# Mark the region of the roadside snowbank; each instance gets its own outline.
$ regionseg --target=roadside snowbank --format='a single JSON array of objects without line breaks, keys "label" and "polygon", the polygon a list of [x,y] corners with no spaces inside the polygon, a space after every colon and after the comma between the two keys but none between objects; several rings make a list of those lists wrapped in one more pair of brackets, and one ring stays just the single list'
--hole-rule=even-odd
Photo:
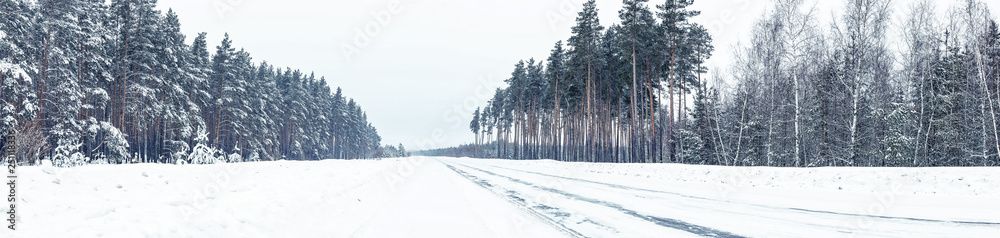
[{"label": "roadside snowbank", "polygon": [[832,167],[804,168],[740,167],[674,164],[630,164],[562,162],[550,160],[504,162],[508,164],[545,169],[566,169],[578,173],[603,174],[650,179],[664,182],[701,183],[723,187],[748,188],[801,189],[818,191],[879,192],[894,184],[900,185],[898,192],[902,194],[927,195],[931,194],[961,196],[988,196],[1000,198],[1000,168],[982,167],[938,167],[904,168]]},{"label": "roadside snowbank", "polygon": [[103,236],[124,237],[314,237],[334,231],[338,222],[343,222],[352,218],[337,215],[348,213],[369,197],[379,195],[383,175],[394,173],[401,162],[397,160],[376,161],[372,160],[347,161],[329,160],[303,162],[293,161],[200,165],[139,164],[127,165],[92,165],[70,168],[60,168],[48,166],[24,166],[18,168],[17,230],[2,229],[0,237],[99,237]]}]

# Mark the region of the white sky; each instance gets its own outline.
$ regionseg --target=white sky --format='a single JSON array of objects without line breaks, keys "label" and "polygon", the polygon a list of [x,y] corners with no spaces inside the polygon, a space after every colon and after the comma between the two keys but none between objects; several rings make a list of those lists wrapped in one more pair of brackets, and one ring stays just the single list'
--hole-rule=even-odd
[{"label": "white sky", "polygon": [[[246,48],[257,62],[266,60],[273,65],[298,69],[326,77],[332,88],[342,87],[346,96],[359,101],[386,144],[403,144],[411,150],[445,147],[472,142],[473,136],[468,127],[472,112],[492,97],[494,89],[503,85],[518,60],[532,58],[544,60],[556,41],[568,39],[577,13],[585,0],[336,0],[329,1],[305,0],[267,1],[263,0],[160,0],[158,5],[164,12],[171,7],[180,17],[183,31],[191,42],[198,32],[207,32],[211,53],[227,31],[237,48]],[[698,0],[692,8],[703,12],[695,21],[706,26],[714,38],[716,51],[707,65],[725,70],[731,60],[732,46],[745,36],[754,22],[771,3],[763,0]],[[621,6],[621,0],[598,0],[599,18],[604,26],[619,22],[617,13]],[[900,16],[912,0],[896,0],[895,16]],[[842,1],[832,0],[816,5],[821,9],[839,9]],[[827,22],[835,16],[829,10],[820,10],[820,19]],[[938,1],[941,11],[954,1]],[[988,1],[992,10],[1000,6],[1000,1]],[[344,46],[357,50],[345,55]],[[650,7],[663,1],[651,0]]]}]

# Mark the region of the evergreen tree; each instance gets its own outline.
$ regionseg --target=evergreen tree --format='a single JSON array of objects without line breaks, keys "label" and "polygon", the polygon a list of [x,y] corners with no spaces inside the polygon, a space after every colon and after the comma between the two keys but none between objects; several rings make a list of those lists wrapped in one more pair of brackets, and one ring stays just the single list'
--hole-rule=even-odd
[{"label": "evergreen tree", "polygon": [[[216,149],[225,149],[229,146],[221,142],[226,138],[225,133],[230,133],[226,129],[231,127],[222,124],[228,121],[229,125],[233,122],[232,115],[233,108],[236,95],[227,95],[227,93],[231,94],[240,89],[236,88],[239,84],[235,82],[237,73],[234,61],[235,50],[232,46],[228,34],[226,34],[220,45],[216,48],[216,52],[212,57],[211,65],[212,73],[211,79],[215,101],[211,105],[215,107],[216,112],[211,120],[211,132],[213,147]],[[223,110],[224,106],[226,109],[225,113]]]},{"label": "evergreen tree", "polygon": [[[34,51],[31,31],[33,24],[30,17],[34,14],[34,9],[28,7],[23,1],[11,0],[0,0],[0,37],[0,93],[0,140],[4,144],[8,143],[7,138],[9,132],[15,130],[18,135],[25,135],[30,134],[26,130],[34,127],[28,126],[29,123],[37,125],[38,102],[36,92],[36,80],[32,80],[34,62],[29,55]],[[7,148],[0,148],[0,153],[7,154]],[[18,144],[18,148],[27,148],[27,145]],[[18,158],[28,159],[18,154]],[[40,142],[33,146],[42,146]],[[35,131],[31,133],[36,134],[41,132]]]},{"label": "evergreen tree", "polygon": [[341,88],[338,87],[333,97],[331,112],[333,122],[332,126],[334,137],[333,157],[343,159],[345,155],[346,136],[348,132],[347,113],[347,106]]},{"label": "evergreen tree", "polygon": [[41,49],[43,57],[41,66],[39,79],[45,87],[40,91],[49,98],[41,98],[40,103],[44,105],[42,114],[49,119],[43,123],[43,128],[48,128],[52,142],[55,146],[53,157],[53,164],[59,166],[73,166],[89,162],[81,150],[82,142],[83,123],[79,120],[78,115],[81,109],[83,93],[80,83],[79,73],[74,63],[79,58],[80,50],[74,45],[75,40],[80,39],[82,33],[75,19],[81,15],[81,6],[79,2],[57,1],[39,1],[39,5],[41,14],[37,20],[40,26],[39,30],[46,43],[46,47]]},{"label": "evergreen tree", "polygon": [[477,147],[479,143],[479,135],[481,127],[480,116],[480,108],[477,108],[473,114],[473,117],[471,122],[470,123],[470,129],[475,135],[476,139],[475,139]]},{"label": "evergreen tree", "polygon": [[968,152],[963,149],[963,135],[961,125],[961,113],[967,92],[962,89],[962,83],[967,80],[966,75],[963,71],[964,63],[962,59],[966,57],[956,47],[951,46],[943,52],[940,60],[933,65],[933,76],[926,86],[930,96],[928,100],[929,116],[927,124],[929,125],[927,151],[930,151],[928,158],[932,158],[927,165],[934,166],[952,165],[957,161],[969,156]]},{"label": "evergreen tree", "polygon": [[[563,127],[562,112],[565,108],[564,103],[564,93],[566,89],[566,79],[567,71],[565,66],[566,56],[562,41],[558,41],[555,45],[547,59],[546,71],[546,77],[550,86],[549,89],[545,94],[552,103],[551,115],[552,121],[550,124],[551,128],[552,144],[552,150],[550,156],[554,159],[559,161],[562,157],[562,138]],[[488,102],[486,111],[490,117],[495,117]],[[490,131],[491,126],[487,126],[487,131]],[[559,83],[562,79],[562,84]]]}]

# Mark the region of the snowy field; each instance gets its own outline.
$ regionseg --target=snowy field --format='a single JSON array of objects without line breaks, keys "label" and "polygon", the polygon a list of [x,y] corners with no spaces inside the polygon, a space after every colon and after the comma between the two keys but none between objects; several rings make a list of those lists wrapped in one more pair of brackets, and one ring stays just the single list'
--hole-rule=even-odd
[{"label": "snowy field", "polygon": [[610,164],[416,157],[403,159],[365,160],[288,161],[208,165],[93,165],[71,168],[30,166],[18,167],[17,231],[2,229],[1,237],[700,237],[995,237],[1000,231],[1000,168],[759,168],[658,164]]}]

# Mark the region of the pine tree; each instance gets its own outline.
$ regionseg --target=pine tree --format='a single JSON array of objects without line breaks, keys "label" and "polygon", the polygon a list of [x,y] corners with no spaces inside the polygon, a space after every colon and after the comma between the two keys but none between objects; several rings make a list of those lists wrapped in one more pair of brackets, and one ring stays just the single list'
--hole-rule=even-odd
[{"label": "pine tree", "polygon": [[331,112],[333,124],[332,125],[335,138],[334,139],[334,145],[333,150],[334,158],[339,158],[343,160],[347,136],[347,114],[346,107],[347,107],[341,88],[338,87],[333,97]]},{"label": "pine tree", "polygon": [[[188,79],[186,82],[187,96],[192,103],[186,108],[191,112],[190,122],[192,126],[192,135],[187,138],[187,143],[193,146],[187,162],[196,163],[194,153],[200,148],[203,155],[215,153],[205,151],[211,147],[211,143],[207,140],[209,131],[214,131],[214,121],[212,121],[216,112],[213,107],[213,98],[214,92],[211,88],[212,83],[209,76],[211,75],[210,60],[206,39],[207,33],[202,32],[194,39],[189,51],[191,57],[189,61],[188,67],[185,71]],[[205,161],[205,157],[199,157],[198,161]]]},{"label": "pine tree", "polygon": [[470,123],[470,129],[474,134],[476,138],[475,141],[475,145],[478,146],[479,144],[479,135],[481,127],[480,116],[480,108],[477,108],[473,114],[473,117],[471,122]]},{"label": "pine tree", "polygon": [[[639,112],[641,107],[652,114],[656,107],[651,106],[646,108],[647,102],[653,103],[652,97],[643,97],[645,91],[653,87],[652,80],[653,76],[649,70],[652,63],[657,57],[650,54],[658,51],[654,48],[659,44],[655,29],[655,21],[652,17],[652,12],[645,6],[646,0],[624,0],[623,9],[618,12],[622,22],[620,29],[622,55],[626,56],[629,60],[631,70],[630,97],[631,121],[630,126],[633,132],[630,136],[633,142],[644,142],[650,139],[645,131],[639,132],[643,138],[636,140],[639,135],[637,133],[641,128],[654,129],[655,124],[646,127],[644,121],[654,122],[653,118],[642,119]],[[650,143],[643,143],[632,147],[633,156],[646,157],[646,162],[651,162],[651,158],[646,154],[638,155],[636,148],[645,148]],[[644,79],[640,84],[639,77]]]},{"label": "pine tree", "polygon": [[576,158],[586,161],[591,161],[595,159],[590,155],[594,132],[594,87],[596,79],[596,70],[603,64],[600,54],[600,45],[601,33],[604,29],[599,20],[595,0],[588,0],[584,5],[583,9],[576,19],[576,24],[572,29],[573,34],[568,41],[568,45],[571,46],[569,64],[572,74],[574,89],[567,98],[575,105],[579,105],[575,112],[582,121],[582,128],[577,128],[580,132],[576,143],[581,150],[577,152]]},{"label": "pine tree", "polygon": [[[7,138],[9,132],[15,130],[20,135],[27,135],[28,124],[33,121],[37,125],[36,116],[38,109],[37,97],[35,91],[35,82],[32,78],[31,70],[34,63],[29,56],[33,49],[29,38],[32,24],[29,17],[35,12],[21,1],[11,0],[0,0],[0,36],[0,92],[4,92],[0,96],[0,140],[4,144],[8,143]],[[0,148],[0,152],[7,154],[6,148]],[[19,149],[28,147],[18,144]],[[28,159],[18,154],[18,158]]]},{"label": "pine tree", "polygon": [[154,150],[159,152],[164,160],[159,162],[173,163],[187,157],[187,153],[191,147],[186,140],[194,135],[195,130],[192,117],[198,115],[190,113],[190,108],[194,103],[186,90],[198,90],[194,88],[185,88],[185,86],[192,85],[188,70],[192,58],[184,42],[185,37],[180,31],[180,24],[176,14],[169,9],[160,28],[165,36],[163,49],[158,57],[157,61],[161,63],[160,70],[164,79],[156,85],[151,85],[158,90],[157,100],[162,104],[162,113],[157,117],[156,130],[158,140]]},{"label": "pine tree", "polygon": [[223,149],[228,147],[220,142],[227,137],[223,134],[228,132],[224,128],[223,122],[229,120],[227,113],[223,112],[223,107],[232,106],[233,96],[227,96],[226,93],[235,90],[233,87],[236,76],[235,68],[232,61],[233,61],[235,50],[232,46],[228,34],[226,34],[220,45],[216,48],[216,52],[212,57],[211,67],[212,71],[211,81],[215,100],[212,104],[215,108],[215,112],[212,118],[211,134],[212,138],[213,148],[218,149]]},{"label": "pine tree", "polygon": [[[562,41],[558,41],[552,50],[547,60],[546,71],[546,75],[549,85],[552,85],[545,94],[549,96],[553,104],[551,112],[553,115],[551,124],[552,148],[551,157],[556,160],[561,160],[562,156],[562,152],[561,148],[563,144],[561,134],[563,130],[562,112],[565,107],[563,98],[565,97],[563,93],[566,89],[566,70],[565,66],[566,56]],[[485,111],[490,112],[491,117],[495,116],[488,105]],[[561,79],[564,84],[559,84]],[[487,127],[488,132],[491,127]]]},{"label": "pine tree", "polygon": [[675,101],[674,97],[676,93],[675,87],[682,87],[683,79],[690,79],[690,77],[684,77],[686,74],[683,48],[684,46],[684,35],[686,31],[685,27],[689,18],[699,15],[701,12],[684,10],[692,4],[694,0],[666,0],[664,4],[656,6],[659,11],[657,15],[661,20],[662,31],[665,38],[664,46],[666,59],[668,67],[666,80],[669,87],[668,91],[669,97],[669,108],[670,114],[668,120],[667,136],[668,150],[671,160],[674,160],[675,147],[674,134],[676,119]]},{"label": "pine tree", "polygon": [[45,123],[48,127],[55,145],[53,164],[65,167],[79,165],[89,162],[81,150],[82,143],[83,123],[78,118],[82,103],[83,91],[80,85],[81,81],[75,64],[71,63],[79,59],[80,51],[73,42],[82,36],[78,23],[74,20],[81,15],[81,4],[77,2],[55,1],[39,1],[40,11],[44,13],[37,19],[43,37],[47,43],[42,52],[43,60],[41,77],[39,78],[46,87],[42,89],[43,94],[50,97],[39,99],[43,105],[47,105],[42,112],[48,119]]}]

